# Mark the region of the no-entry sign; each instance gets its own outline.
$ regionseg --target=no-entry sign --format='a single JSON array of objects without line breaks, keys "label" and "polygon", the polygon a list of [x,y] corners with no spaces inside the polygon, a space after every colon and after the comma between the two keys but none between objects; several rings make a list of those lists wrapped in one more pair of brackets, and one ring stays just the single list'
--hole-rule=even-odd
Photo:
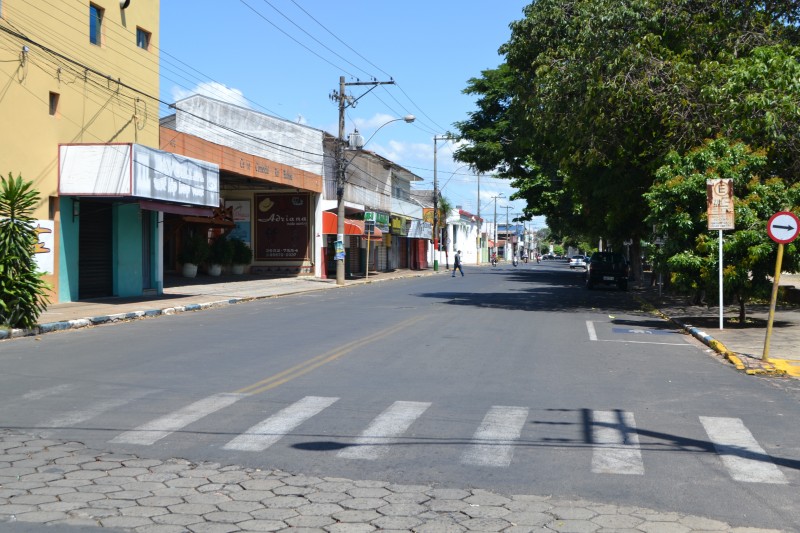
[{"label": "no-entry sign", "polygon": [[794,213],[786,211],[782,211],[774,214],[769,220],[767,224],[767,231],[770,238],[774,241],[780,244],[785,244],[791,242],[797,237],[800,230],[800,221]]}]

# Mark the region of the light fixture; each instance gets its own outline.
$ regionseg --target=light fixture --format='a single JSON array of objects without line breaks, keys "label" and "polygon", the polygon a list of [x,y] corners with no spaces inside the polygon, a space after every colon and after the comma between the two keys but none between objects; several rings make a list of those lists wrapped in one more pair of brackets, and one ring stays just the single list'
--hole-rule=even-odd
[{"label": "light fixture", "polygon": [[348,148],[356,150],[364,149],[362,148],[371,141],[371,140],[380,129],[389,124],[395,122],[402,120],[408,123],[413,123],[416,117],[410,114],[400,118],[392,119],[378,127],[365,143],[362,137],[356,128],[353,134],[348,135]]}]

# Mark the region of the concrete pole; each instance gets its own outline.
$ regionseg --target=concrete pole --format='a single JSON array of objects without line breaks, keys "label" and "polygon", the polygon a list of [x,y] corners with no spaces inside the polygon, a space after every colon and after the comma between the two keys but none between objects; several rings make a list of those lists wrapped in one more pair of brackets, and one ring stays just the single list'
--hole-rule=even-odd
[{"label": "concrete pole", "polygon": [[[344,247],[345,221],[345,204],[344,199],[345,177],[344,146],[345,124],[345,104],[346,100],[345,91],[345,77],[340,75],[338,101],[339,113],[339,127],[336,150],[337,168],[337,240],[341,241]],[[342,286],[345,284],[345,258],[336,261],[336,284]]]}]

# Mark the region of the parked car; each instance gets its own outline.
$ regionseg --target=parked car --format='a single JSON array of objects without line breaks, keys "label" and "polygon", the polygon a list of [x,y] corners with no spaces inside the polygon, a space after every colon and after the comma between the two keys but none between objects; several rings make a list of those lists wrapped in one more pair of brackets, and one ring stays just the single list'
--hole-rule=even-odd
[{"label": "parked car", "polygon": [[622,254],[617,252],[595,252],[592,255],[589,263],[586,268],[586,285],[588,289],[592,289],[597,285],[615,285],[620,290],[627,290],[628,286],[629,266],[628,262]]},{"label": "parked car", "polygon": [[582,268],[586,268],[585,256],[581,255],[573,255],[569,262],[570,269],[574,269],[578,267]]}]

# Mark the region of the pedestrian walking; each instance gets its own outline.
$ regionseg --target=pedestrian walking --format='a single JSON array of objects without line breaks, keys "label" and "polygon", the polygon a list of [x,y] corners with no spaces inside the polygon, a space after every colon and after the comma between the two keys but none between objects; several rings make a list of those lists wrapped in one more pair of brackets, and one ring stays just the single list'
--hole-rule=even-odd
[{"label": "pedestrian walking", "polygon": [[454,267],[452,273],[452,277],[455,277],[456,270],[459,270],[463,278],[464,274],[462,266],[461,252],[462,251],[458,250],[454,257]]}]

